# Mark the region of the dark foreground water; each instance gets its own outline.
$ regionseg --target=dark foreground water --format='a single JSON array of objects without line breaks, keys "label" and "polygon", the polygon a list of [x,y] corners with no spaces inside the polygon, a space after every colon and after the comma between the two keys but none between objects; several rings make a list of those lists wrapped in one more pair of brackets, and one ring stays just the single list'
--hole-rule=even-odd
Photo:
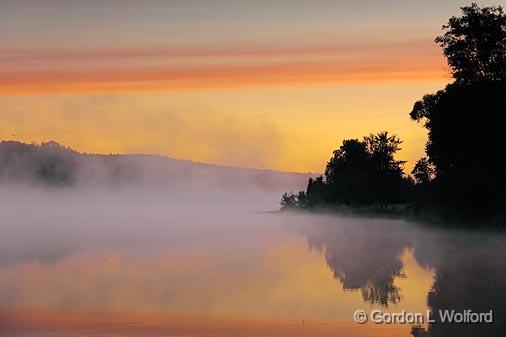
[{"label": "dark foreground water", "polygon": [[[117,191],[109,195],[94,193],[67,194],[39,192],[29,194],[25,192],[0,196],[0,336],[329,336],[481,336],[502,336],[506,328],[506,236],[499,233],[478,233],[430,228],[407,222],[327,216],[254,212],[273,204],[261,195],[239,199],[232,194],[197,198],[181,195],[174,197],[159,193],[140,194],[136,191]],[[446,310],[462,313],[493,313],[493,323],[449,323],[440,321],[439,313]],[[389,324],[371,323],[371,313],[404,313],[423,314],[423,321]],[[364,310],[368,317],[368,323],[358,324],[353,317],[356,310]],[[437,321],[428,324],[427,317]]]}]

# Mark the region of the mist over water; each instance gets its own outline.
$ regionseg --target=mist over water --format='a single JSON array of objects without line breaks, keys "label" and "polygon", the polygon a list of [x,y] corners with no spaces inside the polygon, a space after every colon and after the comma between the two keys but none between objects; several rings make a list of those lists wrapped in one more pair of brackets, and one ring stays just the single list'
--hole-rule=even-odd
[{"label": "mist over water", "polygon": [[410,325],[359,325],[351,319],[356,309],[421,312],[445,309],[484,311],[494,310],[495,323],[491,325],[457,325],[437,324],[415,327],[413,333],[441,336],[482,336],[494,334],[504,328],[506,277],[506,236],[502,233],[479,233],[435,228],[398,220],[355,218],[336,215],[296,214],[288,212],[270,212],[278,209],[279,193],[260,188],[220,187],[204,184],[182,187],[148,184],[134,184],[99,187],[50,188],[4,185],[0,189],[0,336],[25,336],[51,334],[58,336],[104,335],[151,336],[364,336],[368,335],[409,336],[414,328]]},{"label": "mist over water", "polygon": [[112,189],[92,188],[61,189],[49,188],[11,187],[3,186],[0,198],[2,232],[0,261],[4,263],[31,254],[34,261],[48,257],[66,256],[69,249],[76,250],[117,248],[129,250],[145,246],[144,248],[169,247],[173,243],[179,243],[186,238],[211,237],[217,235],[224,235],[231,227],[245,230],[245,224],[251,224],[256,212],[276,210],[278,195],[259,190],[241,191],[237,189],[213,189],[208,186],[181,188],[146,186],[118,186]]}]

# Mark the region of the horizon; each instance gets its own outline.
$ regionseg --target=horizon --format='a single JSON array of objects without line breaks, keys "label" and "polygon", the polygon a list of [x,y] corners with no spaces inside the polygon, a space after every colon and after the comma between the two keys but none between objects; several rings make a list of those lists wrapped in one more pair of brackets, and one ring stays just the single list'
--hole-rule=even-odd
[{"label": "horizon", "polygon": [[213,0],[0,0],[0,285],[0,336],[100,337],[105,336],[229,337],[500,336],[506,331],[506,259],[506,172],[491,164],[504,150],[506,71],[506,2],[367,0]]},{"label": "horizon", "polygon": [[[297,172],[322,172],[333,151],[343,139],[357,138],[386,129],[404,140],[398,158],[408,161],[405,167],[407,173],[424,153],[426,130],[408,117],[413,104],[425,94],[438,90],[451,81],[448,68],[440,49],[433,41],[448,17],[460,13],[458,8],[472,1],[454,3],[389,1],[381,4],[368,1],[357,4],[350,1],[321,1],[314,3],[277,1],[256,3],[219,1],[213,4],[149,1],[136,6],[129,2],[119,4],[109,1],[80,3],[56,0],[39,1],[3,1],[0,16],[3,28],[0,32],[1,49],[0,80],[0,139],[39,143],[53,139],[80,152],[95,153],[143,153],[217,165]],[[503,2],[479,1],[480,5],[499,4]]]},{"label": "horizon", "polygon": [[54,140],[43,141],[39,143],[33,142],[29,143],[25,143],[17,140],[6,140],[0,139],[0,144],[6,142],[12,142],[25,145],[32,145],[39,146],[50,143],[54,143],[63,148],[72,151],[76,152],[80,155],[91,156],[136,156],[155,157],[183,162],[186,162],[192,164],[228,168],[236,169],[253,170],[271,171],[275,172],[293,174],[308,175],[321,174],[321,172],[315,172],[307,171],[309,172],[289,171],[279,170],[266,167],[255,167],[235,166],[223,164],[215,164],[206,162],[196,161],[188,159],[172,157],[166,155],[162,155],[154,153],[110,153],[88,152],[82,152],[75,149],[59,142]]}]

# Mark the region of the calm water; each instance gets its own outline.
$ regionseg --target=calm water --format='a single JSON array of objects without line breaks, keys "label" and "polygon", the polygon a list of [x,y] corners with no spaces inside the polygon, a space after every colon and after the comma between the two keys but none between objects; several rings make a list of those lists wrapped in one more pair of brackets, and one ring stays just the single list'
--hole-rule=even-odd
[{"label": "calm water", "polygon": [[[264,204],[248,200],[236,201],[235,211],[217,206],[222,202],[197,200],[192,207],[186,199],[126,197],[62,196],[21,195],[2,200],[0,251],[0,336],[332,336],[408,336],[412,334],[438,336],[498,336],[504,333],[506,314],[506,236],[496,233],[477,233],[429,228],[402,221],[363,219],[329,216],[262,213],[251,210],[266,208]],[[353,314],[356,309],[400,312],[436,313],[441,309],[472,310],[476,312],[494,311],[494,324],[394,324],[354,323]]]}]

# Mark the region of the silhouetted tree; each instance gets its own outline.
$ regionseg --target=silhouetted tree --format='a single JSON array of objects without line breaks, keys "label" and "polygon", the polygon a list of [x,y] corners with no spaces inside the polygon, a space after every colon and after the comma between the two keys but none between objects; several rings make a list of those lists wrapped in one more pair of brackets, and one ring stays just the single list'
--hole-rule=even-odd
[{"label": "silhouetted tree", "polygon": [[364,137],[362,141],[355,139],[344,140],[340,148],[334,151],[332,157],[327,164],[324,176],[320,176],[315,179],[309,178],[306,192],[295,195],[285,194],[281,200],[282,208],[298,207],[303,208],[309,208],[326,205],[364,205],[406,202],[412,182],[403,175],[402,166],[405,162],[394,159],[394,155],[400,148],[401,141],[396,135],[389,135],[386,131]]},{"label": "silhouetted tree", "polygon": [[400,144],[403,142],[395,135],[389,135],[386,130],[375,135],[374,134],[364,137],[364,141],[367,151],[370,155],[373,162],[377,170],[384,172],[394,171],[394,172],[398,173],[402,171],[401,167],[406,161],[398,161],[394,160],[394,154],[400,150]]},{"label": "silhouetted tree", "polygon": [[355,139],[343,141],[342,145],[334,154],[326,166],[325,179],[327,185],[329,202],[336,204],[367,204],[390,203],[404,201],[403,190],[408,183],[403,176],[402,165],[406,162],[394,160],[394,155],[400,148],[401,142],[397,136],[390,135],[386,131],[376,134],[372,134],[363,138],[363,142]]},{"label": "silhouetted tree", "polygon": [[434,167],[426,157],[422,157],[424,158],[419,159],[411,172],[415,179],[417,184],[426,184],[430,183],[434,176]]},{"label": "silhouetted tree", "polygon": [[481,7],[474,3],[469,6],[462,7],[462,16],[458,17],[452,16],[444,27],[445,33],[434,40],[442,47],[456,82],[467,84],[479,81],[506,80],[506,19],[501,6]]},{"label": "silhouetted tree", "polygon": [[481,219],[485,216],[506,217],[506,173],[502,161],[506,140],[503,136],[506,123],[506,16],[500,6],[484,7],[472,4],[462,7],[462,16],[450,18],[447,24],[443,26],[444,34],[434,39],[443,49],[455,81],[436,93],[427,95],[414,104],[410,117],[424,126],[428,131],[428,141],[426,145],[427,158],[422,158],[415,166],[412,172],[418,185],[414,189],[412,178],[404,176],[402,169],[404,162],[395,160],[394,155],[400,148],[401,141],[394,135],[383,132],[365,137],[362,141],[355,139],[345,140],[327,164],[324,176],[309,181],[305,196],[304,208],[320,205],[369,205],[415,201],[423,206],[429,206],[442,214],[469,220],[471,216]]},{"label": "silhouetted tree", "polygon": [[300,209],[307,208],[309,200],[306,193],[304,191],[300,191],[296,194],[292,192],[288,193],[284,193],[280,202],[281,208],[282,209],[284,210],[289,209]]},{"label": "silhouetted tree", "polygon": [[[459,17],[452,17],[444,28],[446,32],[436,40],[443,48],[454,77],[455,81],[434,94],[424,96],[420,101],[416,102],[409,116],[414,120],[421,122],[428,131],[428,141],[426,146],[427,162],[420,162],[413,173],[417,180],[424,180],[434,174],[432,196],[433,204],[438,206],[440,211],[466,219],[473,215],[480,218],[504,211],[506,203],[506,172],[500,162],[506,142],[503,136],[506,119],[506,16],[500,7],[480,7],[473,4],[462,8],[463,15]],[[429,162],[433,167],[433,171],[427,172]]]},{"label": "silhouetted tree", "polygon": [[400,144],[403,142],[395,135],[389,135],[386,130],[377,134],[364,137],[364,142],[370,157],[373,174],[370,188],[374,191],[374,198],[376,203],[385,203],[406,201],[406,197],[405,192],[410,182],[404,178],[402,168],[406,161],[399,161],[394,159],[395,153],[400,150]]},{"label": "silhouetted tree", "polygon": [[308,199],[305,192],[303,191],[299,191],[297,195],[297,206],[300,208],[305,208],[307,207]]},{"label": "silhouetted tree", "polygon": [[327,164],[325,172],[325,180],[327,193],[327,201],[334,204],[363,204],[372,202],[369,188],[367,180],[372,178],[370,155],[367,150],[366,142],[362,142],[357,139],[351,139],[349,140],[344,140],[341,147],[333,152],[333,156]]},{"label": "silhouetted tree", "polygon": [[280,202],[281,208],[284,209],[292,209],[297,207],[298,205],[297,200],[297,196],[294,194],[290,192],[291,193],[284,193]]},{"label": "silhouetted tree", "polygon": [[315,179],[309,178],[309,179],[305,195],[306,195],[306,207],[310,208],[319,205],[325,204],[327,199],[325,194],[326,192],[326,185],[323,180],[323,176],[319,176]]}]

